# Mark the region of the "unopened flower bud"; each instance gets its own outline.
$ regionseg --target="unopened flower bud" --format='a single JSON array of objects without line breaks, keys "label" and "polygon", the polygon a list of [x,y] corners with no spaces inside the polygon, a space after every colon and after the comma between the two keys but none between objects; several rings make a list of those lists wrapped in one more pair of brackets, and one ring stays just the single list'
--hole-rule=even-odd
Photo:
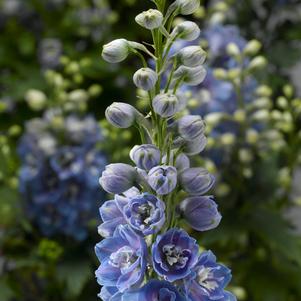
[{"label": "unopened flower bud", "polygon": [[202,134],[204,134],[205,129],[205,125],[204,122],[200,116],[196,115],[187,115],[185,116],[184,116],[178,120],[178,129],[180,134],[184,139],[189,140],[193,140]]},{"label": "unopened flower bud", "polygon": [[201,195],[207,192],[211,189],[214,184],[215,181],[214,176],[209,173],[206,169],[202,168],[189,168],[181,172],[179,176],[179,182],[183,189],[191,195]]},{"label": "unopened flower bud", "polygon": [[177,57],[179,58],[180,63],[187,67],[196,67],[203,64],[205,62],[206,56],[206,52],[199,46],[188,46],[186,47],[185,47],[177,53]]},{"label": "unopened flower bud", "polygon": [[252,59],[249,65],[249,69],[257,69],[265,67],[267,63],[267,60],[262,56],[256,56],[256,57]]},{"label": "unopened flower bud", "polygon": [[184,40],[191,41],[192,41],[198,38],[200,34],[200,29],[196,23],[189,21],[184,21],[176,26],[173,30],[171,34],[171,37],[177,37]]},{"label": "unopened flower bud", "polygon": [[46,96],[42,91],[33,89],[31,89],[26,92],[25,99],[28,104],[30,107],[32,109],[37,111],[43,109],[46,105],[47,101],[47,97]]},{"label": "unopened flower bud", "polygon": [[89,96],[87,92],[85,90],[81,89],[77,89],[72,91],[71,91],[68,96],[68,97],[70,101],[78,104],[83,102],[84,103],[88,101]]},{"label": "unopened flower bud", "polygon": [[217,227],[221,220],[221,216],[217,209],[217,205],[214,201],[212,196],[192,196],[194,197],[189,197],[183,200],[180,205],[179,208],[181,214],[189,225],[194,229],[198,231],[204,231],[212,229]]},{"label": "unopened flower bud", "polygon": [[256,55],[258,53],[262,46],[260,42],[259,41],[254,39],[254,40],[249,41],[246,45],[243,51],[244,51],[245,54],[251,56]]},{"label": "unopened flower bud", "polygon": [[206,145],[207,141],[206,137],[203,134],[201,135],[195,139],[194,140],[186,141],[183,151],[186,154],[190,156],[198,154],[203,151]]},{"label": "unopened flower bud", "polygon": [[145,11],[136,16],[135,21],[141,26],[147,29],[152,30],[160,27],[163,21],[163,16],[161,12],[155,9],[150,9],[147,11]]},{"label": "unopened flower bud", "polygon": [[155,190],[157,194],[161,195],[165,195],[173,191],[176,186],[177,182],[177,171],[175,167],[171,166],[167,166],[161,165],[163,166],[157,166],[151,169],[148,174],[148,182],[151,187]]},{"label": "unopened flower bud", "polygon": [[127,40],[123,39],[117,39],[103,46],[102,56],[104,60],[110,63],[118,63],[126,59],[129,53],[130,49],[129,45]]},{"label": "unopened flower bud", "polygon": [[283,96],[279,96],[277,99],[276,104],[277,102],[278,107],[282,108],[283,109],[287,108],[288,104],[288,100],[284,97]]},{"label": "unopened flower bud", "polygon": [[135,168],[127,164],[121,163],[111,164],[107,165],[105,169],[102,173],[102,175],[99,180],[99,182],[103,189],[108,192],[118,194],[123,192],[129,189],[134,185],[137,175]]},{"label": "unopened flower bud", "polygon": [[269,86],[265,85],[260,85],[256,90],[256,94],[259,96],[265,97],[269,97],[271,96],[273,91],[272,90]]},{"label": "unopened flower bud", "polygon": [[230,146],[234,144],[235,140],[235,135],[231,133],[226,133],[222,135],[221,136],[221,143],[225,146]]},{"label": "unopened flower bud", "polygon": [[233,116],[235,121],[240,122],[238,123],[242,123],[244,122],[246,118],[246,114],[244,110],[239,109],[235,111]]},{"label": "unopened flower bud", "polygon": [[198,85],[203,82],[206,76],[206,70],[203,66],[193,67],[194,68],[183,66],[182,64],[174,73],[173,80],[176,81],[181,79],[185,84],[193,86]]},{"label": "unopened flower bud", "polygon": [[219,68],[217,68],[213,70],[213,74],[216,78],[216,79],[220,80],[224,80],[227,79],[227,71],[225,69]]},{"label": "unopened flower bud", "polygon": [[287,98],[291,98],[293,96],[294,90],[292,86],[292,85],[287,84],[287,86],[286,84],[283,88],[283,92],[284,94]]},{"label": "unopened flower bud", "polygon": [[132,106],[126,103],[116,102],[112,104],[106,109],[105,114],[107,120],[113,125],[119,128],[127,128],[133,125],[135,121],[137,112],[136,109]]},{"label": "unopened flower bud", "polygon": [[226,48],[227,54],[231,56],[236,56],[240,55],[240,50],[238,46],[234,43],[229,43]]},{"label": "unopened flower bud", "polygon": [[160,94],[156,96],[153,100],[152,104],[153,104],[154,111],[162,117],[170,117],[177,113],[179,109],[180,105],[179,101],[176,95],[167,93],[163,93],[165,94]]},{"label": "unopened flower bud", "polygon": [[156,72],[149,68],[142,68],[135,72],[135,73],[133,77],[133,80],[135,84],[137,87],[146,91],[148,91],[152,89],[155,85],[158,79],[158,76]]},{"label": "unopened flower bud", "polygon": [[246,141],[251,144],[254,145],[256,142],[257,144],[258,138],[259,140],[259,135],[257,131],[253,129],[248,129],[246,133]]},{"label": "unopened flower bud", "polygon": [[130,157],[135,164],[136,164],[138,168],[146,170],[149,170],[154,167],[160,164],[160,151],[155,145],[149,144],[144,144],[142,145],[138,145],[134,146],[130,152]]},{"label": "unopened flower bud", "polygon": [[192,14],[198,10],[200,6],[200,0],[176,0],[176,5],[179,10],[180,14],[184,15],[188,15]]}]

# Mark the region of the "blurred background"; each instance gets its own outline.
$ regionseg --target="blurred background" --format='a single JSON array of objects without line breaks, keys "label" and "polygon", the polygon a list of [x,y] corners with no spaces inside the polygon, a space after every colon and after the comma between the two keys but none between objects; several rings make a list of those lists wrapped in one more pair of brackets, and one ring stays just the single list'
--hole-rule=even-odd
[{"label": "blurred background", "polygon": [[[94,276],[97,263],[94,253],[94,244],[100,240],[96,227],[100,223],[98,207],[110,197],[99,188],[98,179],[107,162],[129,161],[128,152],[139,140],[136,130],[117,130],[104,121],[104,109],[114,101],[130,102],[143,111],[145,104],[143,92],[134,90],[132,76],[140,64],[134,56],[123,64],[111,65],[101,60],[101,46],[112,39],[122,37],[131,40],[149,42],[149,33],[135,23],[134,18],[141,11],[150,8],[150,1],[126,0],[0,0],[0,301],[63,301],[96,300],[99,289]],[[197,234],[201,248],[214,250],[220,261],[230,266],[233,274],[232,290],[241,301],[301,301],[301,73],[301,0],[224,0],[220,1],[201,1],[202,7],[192,18],[201,26],[202,34],[198,42],[208,53],[206,67],[208,71],[207,79],[193,90],[183,89],[188,101],[188,111],[203,116],[207,125],[208,145],[205,152],[193,159],[195,163],[204,166],[217,177],[217,184],[213,191],[223,217],[220,227],[207,233]],[[183,47],[186,43],[178,43],[174,48]]]}]

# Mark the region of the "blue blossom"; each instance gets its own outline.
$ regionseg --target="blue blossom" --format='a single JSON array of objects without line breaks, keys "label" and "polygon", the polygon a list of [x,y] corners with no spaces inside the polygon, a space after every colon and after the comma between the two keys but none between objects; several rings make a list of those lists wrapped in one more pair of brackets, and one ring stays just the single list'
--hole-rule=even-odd
[{"label": "blue blossom", "polygon": [[147,193],[133,197],[124,207],[123,210],[126,219],[132,228],[138,232],[146,236],[158,232],[162,227],[165,221],[165,204],[155,196]]},{"label": "blue blossom", "polygon": [[140,194],[136,188],[133,188],[123,194],[124,195],[115,195],[115,199],[105,202],[100,209],[100,213],[103,223],[98,228],[99,234],[105,237],[112,236],[116,228],[120,225],[129,224],[134,231],[141,235],[148,235],[153,234],[159,231],[165,222],[165,204],[155,196],[148,193]]},{"label": "blue blossom", "polygon": [[[36,119],[27,123],[25,133],[21,139],[19,146],[19,154],[22,162],[19,179],[21,192],[25,200],[26,211],[31,220],[35,223],[43,234],[49,236],[63,234],[79,240],[85,239],[88,234],[88,227],[92,220],[97,220],[95,198],[100,201],[104,199],[104,195],[99,187],[97,179],[105,165],[106,161],[104,154],[97,149],[96,145],[101,139],[101,132],[94,118],[90,117],[81,118],[74,116],[65,117],[62,129],[53,128],[49,112],[41,119]],[[77,138],[82,136],[86,138],[80,141]],[[76,125],[70,129],[70,123]]]},{"label": "blue blossom", "polygon": [[100,285],[107,286],[115,286],[122,292],[130,288],[134,285],[139,285],[143,280],[147,262],[146,258],[147,252],[147,247],[145,241],[132,230],[129,225],[120,225],[115,231],[112,237],[104,239],[96,245],[95,250],[97,256],[101,263],[101,264],[96,272],[97,279]]},{"label": "blue blossom", "polygon": [[152,258],[154,270],[161,276],[172,282],[176,280],[182,279],[186,277],[190,274],[191,270],[197,262],[198,256],[198,246],[195,239],[191,238],[185,231],[179,229],[173,228],[168,231],[162,235],[159,235],[156,240],[152,247]]},{"label": "blue blossom", "polygon": [[125,293],[122,297],[122,301],[136,301],[140,300],[155,301],[186,301],[187,299],[178,292],[177,288],[170,283],[166,281],[162,281],[154,279],[148,281],[146,285],[139,289]]},{"label": "blue blossom", "polygon": [[182,201],[179,207],[180,213],[188,224],[194,229],[198,231],[204,231],[216,228],[220,222],[221,216],[217,209],[217,205],[216,204],[211,196],[194,196],[186,198]]},{"label": "blue blossom", "polygon": [[216,258],[214,254],[210,251],[206,251],[201,254],[196,265],[192,270],[192,273],[186,278],[184,282],[185,289],[184,290],[188,298],[192,300],[207,300],[205,301],[216,300],[224,301],[237,300],[231,293],[224,291],[225,287],[227,286],[231,279],[231,272],[228,268],[221,264],[216,263]]}]

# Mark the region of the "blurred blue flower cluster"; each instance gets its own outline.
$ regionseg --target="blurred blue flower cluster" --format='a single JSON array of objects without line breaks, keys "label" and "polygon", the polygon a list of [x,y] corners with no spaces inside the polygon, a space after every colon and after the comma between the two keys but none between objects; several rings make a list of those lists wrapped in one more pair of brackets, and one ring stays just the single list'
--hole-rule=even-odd
[{"label": "blurred blue flower cluster", "polygon": [[20,190],[24,197],[26,209],[29,216],[38,226],[42,233],[47,236],[62,234],[81,240],[87,237],[89,224],[97,217],[97,202],[104,200],[104,195],[99,188],[97,179],[100,175],[106,163],[105,155],[97,149],[97,143],[102,140],[101,130],[93,116],[80,117],[75,115],[71,115],[64,118],[54,111],[47,111],[44,116],[27,122],[25,132],[21,139],[19,147],[19,153],[22,163],[20,171]]}]

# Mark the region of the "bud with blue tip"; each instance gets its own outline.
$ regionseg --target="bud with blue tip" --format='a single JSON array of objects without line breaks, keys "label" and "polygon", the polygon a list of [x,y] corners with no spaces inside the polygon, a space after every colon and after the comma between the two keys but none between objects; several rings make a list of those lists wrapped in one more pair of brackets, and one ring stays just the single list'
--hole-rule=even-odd
[{"label": "bud with blue tip", "polygon": [[100,177],[99,182],[103,189],[108,192],[118,194],[123,192],[133,187],[136,180],[137,174],[135,168],[127,164],[121,163],[111,164],[107,165],[104,171],[102,172],[102,176]]},{"label": "bud with blue tip", "polygon": [[179,177],[179,181],[182,188],[191,195],[201,195],[207,192],[211,189],[215,182],[215,180],[214,176],[209,173],[206,169],[196,167],[198,168],[190,168],[186,169],[180,173]]},{"label": "bud with blue tip", "polygon": [[151,144],[144,144],[142,145],[138,145],[134,146],[130,152],[130,157],[135,164],[136,164],[138,168],[142,169],[147,170],[147,171],[156,166],[159,165],[160,161],[160,155],[161,155],[160,151],[155,145]]},{"label": "bud with blue tip", "polygon": [[219,224],[221,220],[221,216],[217,209],[217,205],[214,201],[213,196],[192,196],[194,197],[189,197],[183,200],[179,206],[179,210],[181,215],[190,226],[194,229],[198,231],[205,231],[216,228]]},{"label": "bud with blue tip", "polygon": [[178,120],[178,129],[181,136],[182,137],[187,140],[193,140],[200,136],[200,135],[204,134],[205,130],[205,124],[201,117],[197,115],[187,115],[185,116],[184,116]]},{"label": "bud with blue tip", "polygon": [[175,188],[177,184],[177,171],[175,167],[171,166],[167,166],[161,165],[163,166],[157,166],[151,169],[148,174],[148,182],[151,187],[156,193],[160,195],[164,195],[168,194],[175,189]]}]

